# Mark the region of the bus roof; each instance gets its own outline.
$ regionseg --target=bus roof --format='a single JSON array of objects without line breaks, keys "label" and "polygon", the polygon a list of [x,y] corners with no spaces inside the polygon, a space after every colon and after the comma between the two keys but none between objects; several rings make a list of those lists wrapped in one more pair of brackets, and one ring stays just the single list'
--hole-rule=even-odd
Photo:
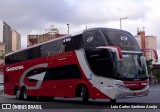
[{"label": "bus roof", "polygon": [[[26,50],[36,47],[49,43],[60,39],[66,38],[70,36],[74,36],[82,34],[84,32],[96,30],[117,30],[117,31],[121,29],[108,28],[100,27],[94,27],[96,28],[91,28],[83,30],[79,32],[68,35],[63,36],[58,38],[53,39],[49,41],[38,44],[30,47],[26,48],[13,52],[9,53],[4,56],[6,56],[16,53]],[[128,31],[121,30],[122,31],[126,32]],[[128,32],[128,33],[129,33],[130,32]]]},{"label": "bus roof", "polygon": [[46,44],[57,40],[66,38],[70,36],[74,36],[79,35],[83,33],[83,31],[75,33],[68,35],[62,36],[58,38],[53,39],[49,41],[44,42],[30,47],[26,48],[13,52],[6,54],[5,56],[11,55],[15,53],[16,53],[26,50],[40,46]]}]

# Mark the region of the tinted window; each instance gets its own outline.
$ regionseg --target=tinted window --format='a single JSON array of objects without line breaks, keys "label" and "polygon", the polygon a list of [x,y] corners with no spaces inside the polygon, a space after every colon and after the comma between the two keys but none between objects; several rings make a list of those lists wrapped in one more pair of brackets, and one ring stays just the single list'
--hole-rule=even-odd
[{"label": "tinted window", "polygon": [[77,65],[65,65],[65,66],[53,68],[47,70],[44,80],[57,80],[68,79],[72,79],[81,78],[82,76],[79,69]]},{"label": "tinted window", "polygon": [[65,47],[65,52],[72,50],[71,49],[71,37],[68,37],[63,40],[63,44]]},{"label": "tinted window", "polygon": [[13,55],[6,56],[5,59],[5,65],[6,65],[10,64],[15,63],[15,54],[11,54]]},{"label": "tinted window", "polygon": [[12,64],[18,62],[29,60],[42,57],[45,56],[57,54],[69,51],[78,49],[82,47],[82,35],[77,35],[73,37],[68,37],[64,39],[61,39],[51,42],[35,47],[21,51],[14,54],[12,54],[8,56],[5,57],[5,62],[6,66],[8,64]]},{"label": "tinted window", "polygon": [[[28,55],[27,56],[27,59],[30,60],[31,59],[40,58],[41,56],[41,46],[37,46],[39,47],[35,47],[31,49],[29,49],[25,51],[22,52],[24,52],[24,56]],[[24,57],[24,59],[22,61],[26,59],[26,57]],[[26,53],[25,54],[25,52],[26,52]]]},{"label": "tinted window", "polygon": [[66,53],[68,51],[76,50],[82,48],[82,35],[77,35],[75,36],[66,38],[65,40],[64,38],[63,44],[65,45],[65,49]]},{"label": "tinted window", "polygon": [[111,55],[109,51],[105,49],[101,49],[97,51],[97,53],[89,57],[88,60],[90,67],[94,74],[99,76],[108,77],[112,77],[114,72],[114,64],[112,60]]},{"label": "tinted window", "polygon": [[83,36],[84,36],[84,48],[86,49],[90,49],[88,48],[93,47],[104,46],[105,44],[105,40],[102,35],[101,35],[99,31],[88,31],[90,32],[85,32]]},{"label": "tinted window", "polygon": [[106,45],[104,37],[103,37],[99,31],[90,31],[85,33],[84,34],[84,44],[85,52],[88,62],[89,65],[94,74],[98,76],[108,77],[112,77],[114,67],[113,66],[113,62],[111,58],[110,52],[106,49],[98,49],[95,47],[102,46]]},{"label": "tinted window", "polygon": [[41,50],[42,56],[46,56],[50,55],[57,54],[64,51],[63,49],[62,51],[63,40],[56,40],[58,41],[54,41],[43,45],[42,46]]},{"label": "tinted window", "polygon": [[26,50],[24,51],[22,51],[18,53],[15,53],[15,62],[19,62],[23,61],[28,60],[28,51]]},{"label": "tinted window", "polygon": [[106,38],[108,45],[113,46],[118,46],[123,50],[136,51],[140,51],[140,48],[137,42],[133,36],[129,33],[125,31],[117,30],[111,29],[113,30],[108,30],[102,31]]},{"label": "tinted window", "polygon": [[77,36],[73,36],[71,39],[71,49],[69,50],[76,50],[82,48],[82,35],[75,35]]},{"label": "tinted window", "polygon": [[[59,67],[50,68],[38,70],[33,70],[28,73],[27,76],[28,77],[38,74],[46,72],[45,73],[44,81],[45,80],[57,80],[72,79],[77,79],[82,77],[82,76],[78,67],[78,65],[74,64],[72,65],[67,65]],[[33,79],[31,80],[30,78],[29,81],[34,81]]]},{"label": "tinted window", "polygon": [[37,47],[32,48],[18,52],[5,57],[5,62],[6,66],[7,64],[11,64],[24,61],[33,59],[38,58],[42,57],[41,56],[41,46],[37,46]]}]

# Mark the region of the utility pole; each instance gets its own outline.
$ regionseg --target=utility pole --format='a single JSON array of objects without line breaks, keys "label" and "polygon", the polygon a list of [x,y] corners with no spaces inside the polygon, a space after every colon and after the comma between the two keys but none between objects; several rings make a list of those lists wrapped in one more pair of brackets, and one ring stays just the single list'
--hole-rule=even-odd
[{"label": "utility pole", "polygon": [[69,33],[69,24],[67,24],[68,28],[68,35]]},{"label": "utility pole", "polygon": [[122,21],[121,23],[122,19],[127,19],[129,17],[124,17],[126,18],[120,18],[120,28],[122,31]]}]

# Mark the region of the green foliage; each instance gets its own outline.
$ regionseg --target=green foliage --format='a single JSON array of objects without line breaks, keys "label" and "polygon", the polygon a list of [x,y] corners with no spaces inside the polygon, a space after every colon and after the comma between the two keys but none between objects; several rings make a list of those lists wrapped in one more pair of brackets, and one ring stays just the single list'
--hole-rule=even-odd
[{"label": "green foliage", "polygon": [[153,69],[153,64],[152,63],[153,59],[146,59],[147,69],[148,69],[148,73],[149,75],[152,71]]},{"label": "green foliage", "polygon": [[155,77],[157,77],[157,79],[160,79],[160,69],[154,69],[153,72],[152,72]]},{"label": "green foliage", "polygon": [[153,74],[156,76],[160,77],[160,69],[155,69],[154,71],[153,69]]},{"label": "green foliage", "polygon": [[3,50],[1,50],[0,53],[0,59],[4,59],[4,56],[5,54]]},{"label": "green foliage", "polygon": [[147,66],[148,65],[152,65],[152,63],[153,59],[146,59]]}]

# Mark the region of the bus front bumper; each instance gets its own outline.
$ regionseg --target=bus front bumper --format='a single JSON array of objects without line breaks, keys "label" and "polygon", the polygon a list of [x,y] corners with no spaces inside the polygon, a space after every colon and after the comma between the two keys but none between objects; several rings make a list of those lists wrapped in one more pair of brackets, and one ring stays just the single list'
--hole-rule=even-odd
[{"label": "bus front bumper", "polygon": [[149,92],[149,86],[147,86],[144,88],[140,90],[133,90],[121,88],[116,86],[115,91],[115,95],[114,93],[115,97],[114,95],[115,99],[129,98],[136,97],[144,96],[147,96]]}]

